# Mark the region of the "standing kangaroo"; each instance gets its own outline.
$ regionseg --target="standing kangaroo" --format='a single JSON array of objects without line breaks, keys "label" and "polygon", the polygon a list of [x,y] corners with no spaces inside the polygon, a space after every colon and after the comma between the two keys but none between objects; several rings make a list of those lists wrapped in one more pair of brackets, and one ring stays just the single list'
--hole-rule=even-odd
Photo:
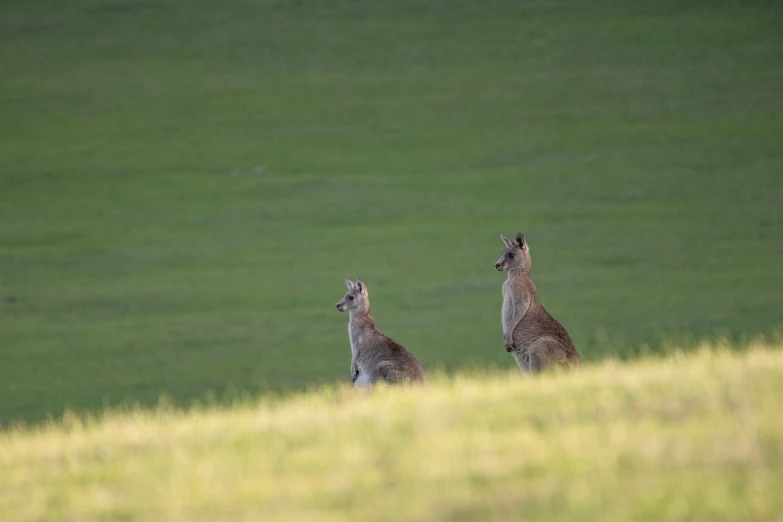
[{"label": "standing kangaroo", "polygon": [[564,368],[580,366],[580,356],[565,328],[548,313],[541,304],[536,293],[536,287],[530,276],[531,258],[528,246],[522,233],[518,233],[514,241],[504,235],[500,235],[506,247],[501,256],[495,264],[496,271],[508,271],[508,276],[503,285],[502,323],[505,347],[512,354],[523,373],[537,373],[543,370],[559,367]]},{"label": "standing kangaroo", "polygon": [[352,356],[350,369],[352,381],[357,388],[363,386],[372,387],[376,381],[381,380],[389,384],[398,383],[420,383],[425,381],[424,371],[417,359],[397,342],[380,332],[376,327],[375,321],[369,312],[370,306],[367,288],[360,278],[354,283],[349,280],[345,281],[348,291],[336,305],[338,312],[348,311],[350,315],[348,330]]}]

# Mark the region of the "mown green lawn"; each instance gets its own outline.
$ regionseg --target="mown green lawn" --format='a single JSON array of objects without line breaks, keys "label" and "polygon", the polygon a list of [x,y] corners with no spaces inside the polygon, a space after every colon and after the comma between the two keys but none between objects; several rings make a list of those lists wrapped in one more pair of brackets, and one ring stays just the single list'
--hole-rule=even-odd
[{"label": "mown green lawn", "polygon": [[534,257],[534,276],[543,303],[569,330],[587,362],[635,355],[645,344],[654,350],[671,338],[684,344],[724,334],[740,339],[780,328],[783,305],[783,37],[783,10],[778,2],[637,2],[395,1],[227,1],[14,0],[0,6],[0,425],[125,402],[153,403],[164,393],[180,403],[225,391],[288,390],[348,378],[347,318],[333,310],[347,276],[366,280],[379,326],[418,356],[427,369],[514,365],[501,343],[500,314],[499,233],[526,232]]},{"label": "mown green lawn", "polygon": [[367,395],[345,387],[328,388],[283,399],[243,402],[230,409],[203,408],[184,413],[170,410],[115,412],[88,423],[74,420],[0,434],[0,509],[5,519],[18,522],[75,520],[84,521],[380,521],[655,521],[782,521],[783,421],[779,411],[783,388],[783,350],[757,345],[744,354],[716,351],[625,364],[605,363],[572,375],[522,380],[516,372],[437,379],[420,389],[383,389]]}]

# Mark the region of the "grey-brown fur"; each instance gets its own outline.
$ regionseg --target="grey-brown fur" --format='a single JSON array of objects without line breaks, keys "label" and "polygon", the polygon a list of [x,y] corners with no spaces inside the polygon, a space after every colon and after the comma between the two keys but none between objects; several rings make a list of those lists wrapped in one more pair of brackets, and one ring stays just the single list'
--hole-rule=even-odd
[{"label": "grey-brown fur", "polygon": [[518,233],[514,241],[504,235],[500,235],[506,247],[495,265],[496,271],[508,271],[508,276],[502,287],[503,298],[502,313],[502,321],[504,341],[507,351],[511,353],[522,371],[526,373],[537,373],[546,369],[575,367],[580,365],[580,356],[565,328],[548,313],[541,304],[537,296],[536,287],[530,276],[531,259],[529,247],[522,233]]},{"label": "grey-brown fur", "polygon": [[348,279],[345,282],[349,290],[336,306],[338,312],[348,311],[350,315],[348,330],[352,356],[350,371],[352,380],[356,387],[369,386],[380,380],[389,384],[404,383],[420,383],[425,381],[424,370],[416,358],[397,342],[380,332],[376,327],[375,321],[369,312],[370,306],[367,288],[360,278],[354,283]]}]

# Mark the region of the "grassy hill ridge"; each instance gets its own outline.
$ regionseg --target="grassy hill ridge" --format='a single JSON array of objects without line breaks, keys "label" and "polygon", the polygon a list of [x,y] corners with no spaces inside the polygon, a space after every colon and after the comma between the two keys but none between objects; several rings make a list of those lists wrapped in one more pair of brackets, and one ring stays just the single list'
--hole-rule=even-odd
[{"label": "grassy hill ridge", "polygon": [[267,398],[226,409],[206,407],[189,411],[165,409],[109,413],[95,420],[72,419],[33,428],[0,431],[0,514],[17,522],[56,520],[190,521],[241,520],[291,521],[386,520],[610,520],[781,520],[783,501],[778,491],[783,475],[783,352],[778,347],[755,344],[739,354],[720,347],[704,347],[693,354],[585,367],[579,374],[523,379],[517,372],[465,375],[448,379],[436,376],[428,386],[417,389],[381,389],[368,394],[345,387],[327,387],[280,399]]}]

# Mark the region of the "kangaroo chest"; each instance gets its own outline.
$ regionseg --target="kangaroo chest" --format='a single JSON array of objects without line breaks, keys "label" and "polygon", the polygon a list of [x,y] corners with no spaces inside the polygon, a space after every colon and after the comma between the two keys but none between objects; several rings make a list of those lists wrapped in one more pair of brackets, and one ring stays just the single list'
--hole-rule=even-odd
[{"label": "kangaroo chest", "polygon": [[509,327],[515,317],[524,312],[523,308],[524,304],[524,299],[520,296],[515,296],[515,290],[508,280],[503,284],[502,292],[503,296],[502,307],[502,320],[505,332]]},{"label": "kangaroo chest", "polygon": [[518,344],[525,341],[526,334],[532,334],[535,329],[536,319],[532,313],[536,305],[536,301],[535,294],[531,294],[522,288],[516,288],[508,279],[503,286],[502,319],[504,333],[508,332],[510,328],[514,325],[511,333]]},{"label": "kangaroo chest", "polygon": [[[349,325],[349,336],[352,358],[355,360],[360,373],[360,379],[366,378],[369,369],[366,366],[366,362],[361,355],[362,353],[360,349],[364,337],[361,331],[356,329],[352,329]],[[369,383],[366,383],[362,380],[360,384],[358,379],[356,385],[366,385]]]},{"label": "kangaroo chest", "polygon": [[510,289],[504,284],[503,290],[502,313],[502,319],[504,327],[510,323],[513,315],[514,308],[513,297],[511,294]]},{"label": "kangaroo chest", "polygon": [[364,343],[367,332],[363,331],[363,329],[349,326],[348,330],[352,357],[356,360],[361,370],[362,368],[362,350],[361,348]]},{"label": "kangaroo chest", "polygon": [[357,331],[356,333],[349,323],[348,330],[351,352],[352,356],[356,357],[358,351],[358,347],[361,340]]}]

